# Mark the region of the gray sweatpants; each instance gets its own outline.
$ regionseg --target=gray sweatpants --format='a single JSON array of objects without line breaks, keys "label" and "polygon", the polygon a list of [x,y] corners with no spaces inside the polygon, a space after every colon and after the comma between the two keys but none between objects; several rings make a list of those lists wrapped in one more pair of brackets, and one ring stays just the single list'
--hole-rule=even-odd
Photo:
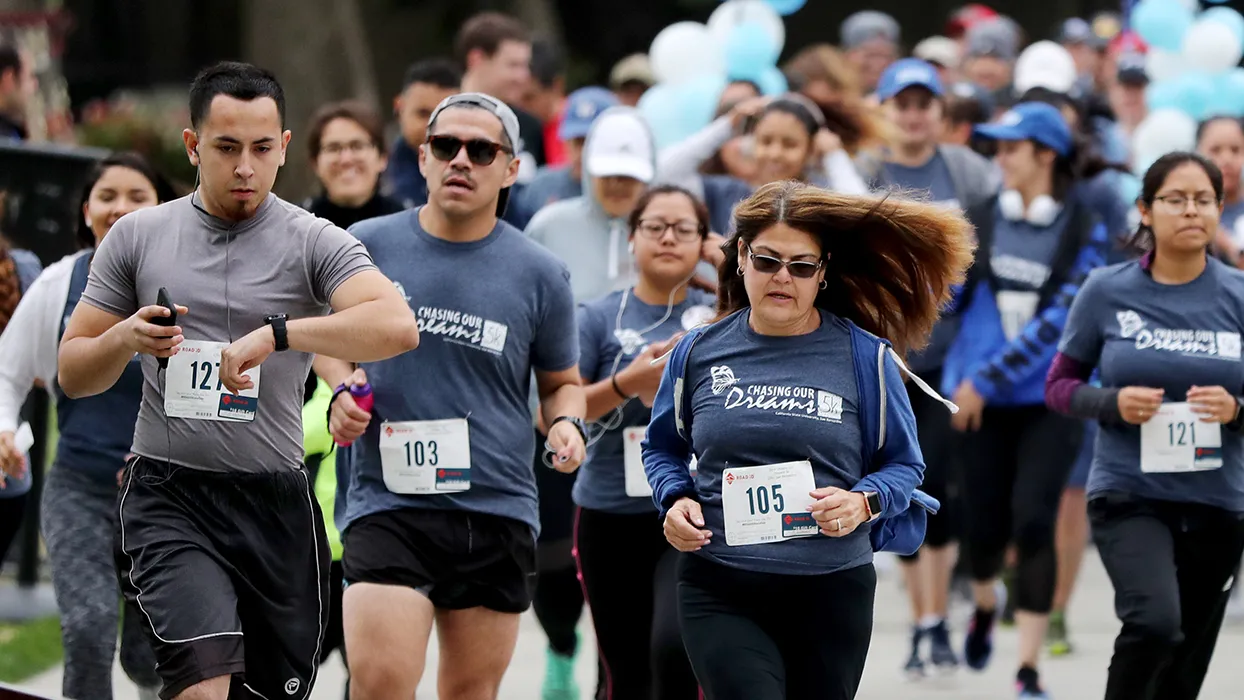
[{"label": "gray sweatpants", "polygon": [[[102,483],[72,469],[57,467],[49,470],[43,492],[41,507],[41,527],[50,557],[54,589],[60,613],[64,652],[63,696],[72,700],[112,700],[112,666],[117,644],[117,628],[122,602],[113,556],[117,492],[116,483]],[[158,688],[161,682],[155,670],[155,657],[144,635],[143,627],[135,615],[129,614],[123,619],[120,658],[123,669],[132,681],[141,688]]]}]

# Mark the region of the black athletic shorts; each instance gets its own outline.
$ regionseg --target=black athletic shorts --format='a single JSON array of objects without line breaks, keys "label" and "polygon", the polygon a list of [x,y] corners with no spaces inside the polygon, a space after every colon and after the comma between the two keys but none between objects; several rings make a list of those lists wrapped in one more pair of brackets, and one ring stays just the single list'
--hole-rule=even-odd
[{"label": "black athletic shorts", "polygon": [[369,583],[411,587],[428,597],[435,607],[452,610],[483,607],[502,613],[522,613],[531,605],[536,573],[536,547],[531,528],[518,520],[493,515],[460,511],[406,508],[366,516],[352,523],[346,530],[343,540],[343,570],[346,584]]},{"label": "black athletic shorts", "polygon": [[331,560],[321,513],[304,470],[263,474],[208,472],[136,457],[128,465],[119,497],[115,559],[128,614],[139,615],[156,655],[163,687],[159,696],[167,700],[202,681],[223,675],[233,675],[231,696],[308,699],[318,665],[319,650],[330,610],[329,571]]}]

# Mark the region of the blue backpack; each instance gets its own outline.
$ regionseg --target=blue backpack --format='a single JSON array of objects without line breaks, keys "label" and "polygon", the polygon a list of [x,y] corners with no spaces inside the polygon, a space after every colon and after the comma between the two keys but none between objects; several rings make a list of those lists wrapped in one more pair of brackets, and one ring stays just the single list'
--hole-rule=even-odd
[{"label": "blue backpack", "polygon": [[[859,392],[859,415],[867,415],[875,405],[879,415],[876,428],[868,421],[861,420],[863,463],[868,465],[868,473],[873,473],[883,465],[877,464],[876,453],[885,445],[886,427],[885,356],[891,353],[902,370],[906,368],[886,340],[878,338],[847,321],[851,325],[854,364]],[[928,515],[941,509],[938,500],[919,490],[914,490],[908,504],[899,511],[891,507],[891,513],[870,524],[870,541],[875,552],[887,551],[909,556],[920,548],[925,536]],[[700,327],[688,332],[685,351],[671,356],[671,361],[680,356],[682,364],[678,371],[674,389],[675,422],[681,437],[691,444],[690,411],[685,390],[687,366],[692,348],[707,327]],[[924,388],[928,386],[908,370],[908,375]],[[876,366],[862,359],[876,357]]]}]

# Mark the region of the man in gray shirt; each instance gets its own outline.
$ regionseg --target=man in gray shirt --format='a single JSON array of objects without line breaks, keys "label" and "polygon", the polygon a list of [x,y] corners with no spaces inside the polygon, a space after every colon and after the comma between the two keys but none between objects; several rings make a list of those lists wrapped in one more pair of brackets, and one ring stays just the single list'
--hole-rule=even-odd
[{"label": "man in gray shirt", "polygon": [[[201,72],[190,89],[191,128],[183,133],[188,157],[199,169],[200,184],[191,196],[121,217],[95,255],[86,288],[66,330],[59,355],[59,385],[73,399],[108,390],[134,354],[141,352],[145,389],[120,498],[115,560],[131,614],[142,616],[157,656],[164,700],[221,700],[248,691],[257,697],[309,698],[328,613],[329,553],[322,518],[301,463],[303,384],[315,352],[362,361],[379,360],[413,349],[418,343],[417,321],[395,288],[375,267],[361,244],[344,231],[270,194],[291,134],[284,129],[284,95],[272,74],[247,64],[223,63]],[[175,314],[155,303],[162,288],[179,304]]]}]

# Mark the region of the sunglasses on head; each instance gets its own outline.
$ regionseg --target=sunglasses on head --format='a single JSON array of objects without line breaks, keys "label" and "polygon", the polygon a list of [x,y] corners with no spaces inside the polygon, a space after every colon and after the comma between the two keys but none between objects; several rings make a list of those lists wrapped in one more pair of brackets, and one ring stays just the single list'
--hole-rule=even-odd
[{"label": "sunglasses on head", "polygon": [[466,140],[447,135],[438,135],[427,138],[427,144],[432,155],[440,161],[451,162],[465,145],[467,156],[471,163],[480,166],[486,166],[493,163],[499,152],[512,153],[511,149],[503,145],[484,139],[472,139]]},{"label": "sunglasses on head", "polygon": [[775,274],[785,266],[792,277],[803,279],[813,278],[822,267],[824,261],[820,260],[815,262],[805,261],[785,261],[776,257],[755,253],[749,245],[747,249],[753,268],[758,272],[764,274]]}]

